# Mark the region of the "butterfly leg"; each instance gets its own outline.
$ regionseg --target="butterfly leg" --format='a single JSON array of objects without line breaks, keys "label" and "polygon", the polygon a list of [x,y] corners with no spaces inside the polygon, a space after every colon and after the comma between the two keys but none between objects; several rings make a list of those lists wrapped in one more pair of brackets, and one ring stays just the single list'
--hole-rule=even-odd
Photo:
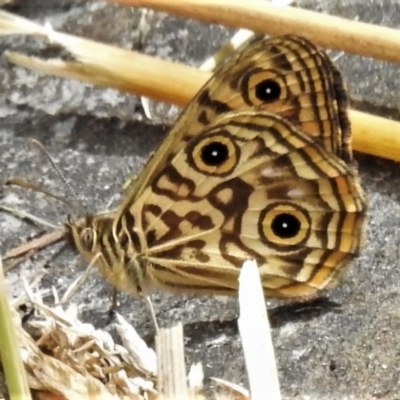
[{"label": "butterfly leg", "polygon": [[113,286],[111,298],[111,303],[110,312],[115,311],[117,309],[118,305],[118,290],[114,287]]},{"label": "butterfly leg", "polygon": [[103,256],[101,255],[103,254],[99,253],[97,255],[93,257],[92,261],[91,261],[86,269],[68,288],[61,299],[59,303],[59,304],[63,304],[69,301],[75,293],[77,290],[79,288],[85,283],[91,271],[99,257]]},{"label": "butterfly leg", "polygon": [[144,298],[146,302],[150,315],[156,331],[156,336],[159,336],[160,331],[155,312],[153,303],[152,303],[150,295],[149,295]]}]

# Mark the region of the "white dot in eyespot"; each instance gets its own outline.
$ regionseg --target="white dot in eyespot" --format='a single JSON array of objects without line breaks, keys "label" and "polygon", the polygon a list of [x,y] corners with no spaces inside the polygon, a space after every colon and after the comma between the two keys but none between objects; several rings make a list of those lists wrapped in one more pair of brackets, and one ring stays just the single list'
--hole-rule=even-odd
[{"label": "white dot in eyespot", "polygon": [[296,197],[296,198],[304,196],[304,192],[303,190],[298,188],[293,188],[295,189],[290,189],[287,193],[288,197]]},{"label": "white dot in eyespot", "polygon": [[281,176],[281,172],[278,170],[272,167],[267,167],[263,169],[261,173],[262,175],[263,176],[268,178],[277,177]]}]

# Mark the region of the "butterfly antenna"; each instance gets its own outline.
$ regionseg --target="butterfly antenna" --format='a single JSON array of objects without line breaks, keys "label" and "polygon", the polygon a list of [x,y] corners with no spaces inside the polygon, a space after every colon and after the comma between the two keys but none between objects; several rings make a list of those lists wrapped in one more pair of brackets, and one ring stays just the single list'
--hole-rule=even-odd
[{"label": "butterfly antenna", "polygon": [[13,215],[21,219],[26,219],[35,223],[54,229],[59,229],[60,227],[45,220],[28,213],[0,204],[0,210]]},{"label": "butterfly antenna", "polygon": [[[86,214],[87,209],[86,211],[85,207],[80,203],[79,198],[73,188],[70,184],[54,161],[52,157],[48,151],[45,148],[42,143],[32,138],[31,142],[34,146],[38,148],[46,157],[51,164],[58,175],[68,189],[75,201],[79,204],[79,208],[83,210]],[[51,195],[51,197],[54,197],[59,199],[61,198],[54,196],[56,195]]]},{"label": "butterfly antenna", "polygon": [[55,199],[62,202],[71,208],[79,210],[82,213],[86,213],[86,211],[79,202],[74,202],[62,196],[57,195],[49,191],[30,181],[28,181],[18,178],[11,178],[4,182],[4,186],[16,186],[24,188],[33,190],[37,192],[45,194],[47,196]]}]

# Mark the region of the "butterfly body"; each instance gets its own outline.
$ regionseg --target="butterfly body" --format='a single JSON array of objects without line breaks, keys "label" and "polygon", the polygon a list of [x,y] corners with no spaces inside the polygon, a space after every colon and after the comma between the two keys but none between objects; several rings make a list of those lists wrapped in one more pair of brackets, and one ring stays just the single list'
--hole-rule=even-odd
[{"label": "butterfly body", "polygon": [[265,296],[305,298],[317,295],[320,291],[337,283],[350,261],[359,253],[365,210],[365,202],[351,154],[350,127],[346,114],[347,100],[340,76],[327,56],[306,40],[295,36],[255,40],[219,69],[184,112],[144,170],[123,203],[112,217],[90,217],[83,222],[68,224],[76,247],[88,262],[98,255],[96,263],[103,275],[116,287],[137,296],[144,296],[154,287],[182,292],[233,295],[237,293],[239,272],[243,262],[249,259],[257,260]]}]

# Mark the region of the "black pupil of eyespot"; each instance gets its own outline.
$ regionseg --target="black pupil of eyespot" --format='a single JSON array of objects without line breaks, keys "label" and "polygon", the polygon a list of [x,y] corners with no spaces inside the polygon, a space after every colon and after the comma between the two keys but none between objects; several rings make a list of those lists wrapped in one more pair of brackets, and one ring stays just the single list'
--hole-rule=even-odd
[{"label": "black pupil of eyespot", "polygon": [[271,227],[275,235],[283,239],[288,239],[293,237],[297,235],[301,227],[301,224],[298,218],[291,214],[283,213],[278,215],[273,219]]},{"label": "black pupil of eyespot", "polygon": [[229,155],[228,149],[226,145],[220,142],[213,142],[209,143],[201,149],[201,156],[202,160],[206,165],[211,166],[217,166],[225,162]]},{"label": "black pupil of eyespot", "polygon": [[279,84],[275,81],[271,79],[267,79],[267,80],[262,81],[256,85],[255,92],[257,98],[262,101],[267,102],[272,102],[278,99],[279,99],[281,92],[281,88]]}]

